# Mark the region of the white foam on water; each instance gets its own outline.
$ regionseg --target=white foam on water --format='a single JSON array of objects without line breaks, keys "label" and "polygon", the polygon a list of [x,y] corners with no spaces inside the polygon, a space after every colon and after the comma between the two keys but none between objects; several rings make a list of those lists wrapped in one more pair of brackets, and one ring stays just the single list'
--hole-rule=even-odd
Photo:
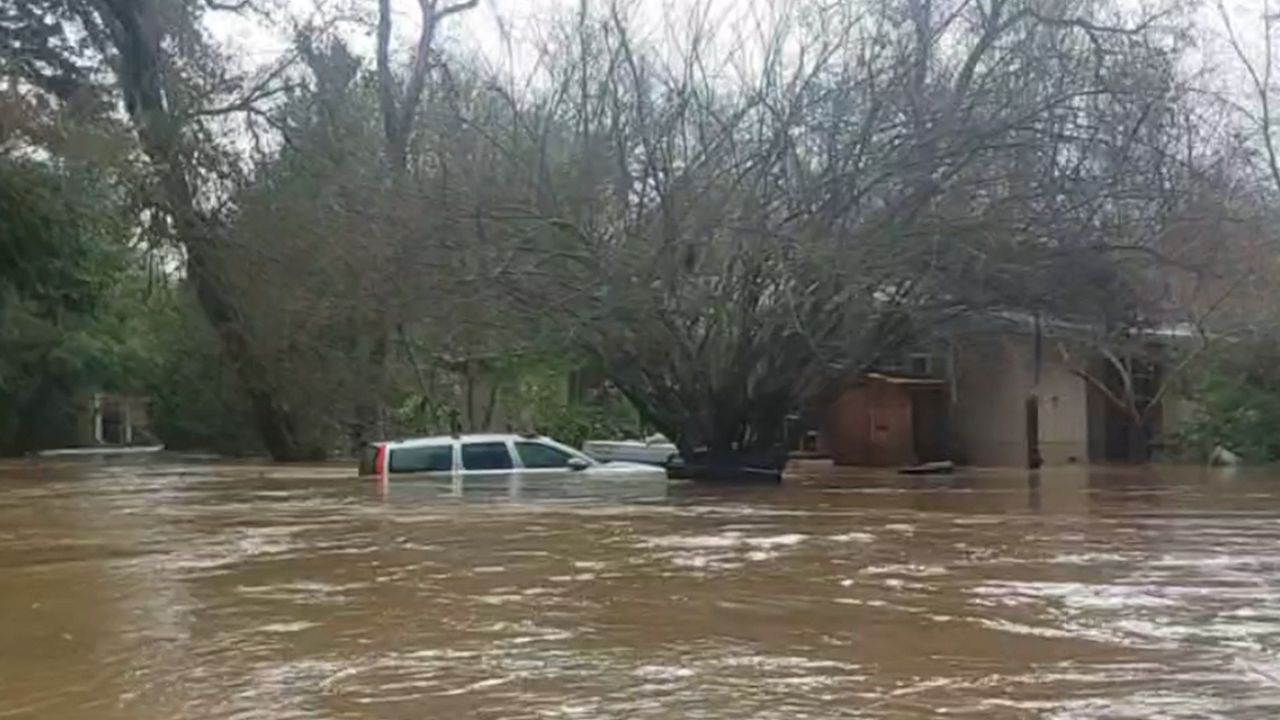
[{"label": "white foam on water", "polygon": [[261,632],[279,634],[293,633],[320,626],[318,622],[304,621],[294,621],[296,622],[278,623],[273,623],[257,627],[256,631]]},{"label": "white foam on water", "polygon": [[748,536],[739,531],[729,531],[714,535],[670,535],[643,539],[643,545],[656,548],[685,549],[709,549],[747,547],[762,548],[797,545],[805,541],[809,536],[799,533],[788,533],[766,536]]},{"label": "white foam on water", "polygon": [[869,543],[875,541],[875,536],[869,533],[863,532],[850,532],[841,534],[828,536],[828,539],[837,542],[848,542]]},{"label": "white foam on water", "polygon": [[949,570],[940,566],[912,564],[887,564],[869,566],[862,569],[860,573],[873,576],[884,575],[902,575],[914,577],[931,577],[947,575]]}]

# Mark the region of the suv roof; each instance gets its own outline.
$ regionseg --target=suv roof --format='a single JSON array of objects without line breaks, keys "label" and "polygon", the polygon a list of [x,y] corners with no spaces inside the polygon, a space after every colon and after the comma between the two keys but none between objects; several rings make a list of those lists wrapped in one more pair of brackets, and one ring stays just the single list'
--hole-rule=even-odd
[{"label": "suv roof", "polygon": [[391,448],[408,446],[442,444],[448,444],[456,442],[498,442],[532,440],[548,440],[545,436],[534,434],[506,433],[467,433],[469,434],[441,435],[412,438],[405,438],[377,443]]}]

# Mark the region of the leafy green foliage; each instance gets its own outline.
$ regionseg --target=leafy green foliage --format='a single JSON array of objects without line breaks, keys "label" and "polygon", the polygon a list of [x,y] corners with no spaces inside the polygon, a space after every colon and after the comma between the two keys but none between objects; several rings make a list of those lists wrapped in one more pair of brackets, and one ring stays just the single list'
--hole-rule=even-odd
[{"label": "leafy green foliage", "polygon": [[470,373],[454,368],[436,366],[426,370],[425,387],[403,395],[397,405],[394,420],[398,431],[405,434],[440,434],[460,430],[508,430],[537,432],[578,447],[587,439],[634,437],[640,435],[639,418],[629,402],[616,393],[594,393],[589,397],[575,397],[570,388],[574,371],[581,369],[585,361],[573,355],[531,354],[514,353],[489,360],[482,369],[475,365]]},{"label": "leafy green foliage", "polygon": [[1191,395],[1198,400],[1197,412],[1180,432],[1180,440],[1186,451],[1201,459],[1208,458],[1215,448],[1220,446],[1234,452],[1251,464],[1280,461],[1280,408],[1280,373],[1275,372],[1280,363],[1280,343],[1273,339],[1234,346],[1207,364]]},{"label": "leafy green foliage", "polygon": [[87,428],[77,424],[77,411],[84,403],[84,388],[125,376],[127,345],[117,347],[110,336],[119,329],[110,308],[112,288],[125,266],[119,239],[122,227],[111,213],[109,192],[92,177],[59,172],[34,162],[4,160],[0,162],[0,452],[14,453],[45,445],[81,441]]},{"label": "leafy green foliage", "polygon": [[246,400],[235,374],[222,352],[210,326],[186,291],[178,291],[148,308],[146,319],[150,360],[145,369],[145,391],[151,402],[152,429],[169,449],[210,451],[231,455],[260,454],[263,446],[251,422]]},{"label": "leafy green foliage", "polygon": [[588,440],[636,438],[640,436],[635,411],[625,402],[601,404],[568,404],[553,406],[544,411],[547,419],[536,428],[541,433],[562,442],[579,448]]},{"label": "leafy green foliage", "polygon": [[193,311],[182,288],[171,288],[166,276],[150,274],[140,256],[129,248],[130,228],[111,185],[101,177],[51,165],[7,159],[0,161],[0,455],[49,447],[92,443],[91,394],[102,391],[145,396],[153,399],[151,429],[170,447],[242,452],[260,449],[260,443],[248,422],[242,395],[205,320]]}]

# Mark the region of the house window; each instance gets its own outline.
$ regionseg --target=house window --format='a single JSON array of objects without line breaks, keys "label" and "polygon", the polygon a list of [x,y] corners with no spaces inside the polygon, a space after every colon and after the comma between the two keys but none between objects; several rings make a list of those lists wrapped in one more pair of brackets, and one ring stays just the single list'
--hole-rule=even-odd
[{"label": "house window", "polygon": [[931,356],[924,354],[914,354],[908,357],[908,372],[913,375],[924,376],[929,375],[932,369]]}]

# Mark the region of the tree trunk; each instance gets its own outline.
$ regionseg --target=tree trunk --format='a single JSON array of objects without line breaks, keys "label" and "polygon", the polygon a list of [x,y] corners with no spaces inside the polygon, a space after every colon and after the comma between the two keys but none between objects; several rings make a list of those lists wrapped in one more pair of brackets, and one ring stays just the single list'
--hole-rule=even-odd
[{"label": "tree trunk", "polygon": [[[356,451],[367,443],[387,438],[388,430],[384,421],[385,411],[384,397],[387,384],[390,331],[380,323],[371,342],[371,347],[363,365],[365,378],[367,385],[354,406],[355,422],[351,432]],[[357,341],[356,346],[357,352],[362,353],[362,349]],[[358,325],[355,332],[360,332]]]},{"label": "tree trunk", "polygon": [[141,1],[103,0],[96,8],[118,54],[116,69],[127,111],[147,157],[157,170],[160,194],[173,220],[177,242],[186,249],[188,278],[193,285],[200,308],[214,328],[248,398],[260,436],[274,460],[305,460],[323,456],[325,448],[304,442],[299,436],[297,420],[279,399],[260,364],[255,359],[232,298],[221,280],[218,264],[219,229],[215,220],[202,214],[196,204],[197,193],[191,184],[183,133],[166,80],[163,44],[163,22],[153,3]]},{"label": "tree trunk", "polygon": [[736,482],[779,481],[788,459],[786,448],[779,444],[785,419],[785,410],[774,412],[774,408],[758,407],[752,412],[720,404],[701,416],[659,406],[669,399],[628,385],[626,378],[610,378],[637,409],[643,422],[653,426],[676,444],[682,464],[671,469],[673,476],[691,479]]},{"label": "tree trunk", "polygon": [[1151,459],[1151,449],[1147,431],[1146,423],[1141,420],[1135,420],[1130,417],[1128,433],[1128,461],[1138,463],[1148,463]]},{"label": "tree trunk", "polygon": [[227,291],[218,280],[219,275],[214,269],[213,241],[207,237],[196,238],[180,232],[180,239],[188,249],[188,277],[194,288],[199,306],[217,334],[227,358],[235,369],[239,383],[249,400],[255,426],[264,445],[274,460],[281,461],[321,460],[327,453],[324,447],[302,437],[296,418],[280,400],[269,380],[269,374],[252,353],[250,340],[244,332]]}]

